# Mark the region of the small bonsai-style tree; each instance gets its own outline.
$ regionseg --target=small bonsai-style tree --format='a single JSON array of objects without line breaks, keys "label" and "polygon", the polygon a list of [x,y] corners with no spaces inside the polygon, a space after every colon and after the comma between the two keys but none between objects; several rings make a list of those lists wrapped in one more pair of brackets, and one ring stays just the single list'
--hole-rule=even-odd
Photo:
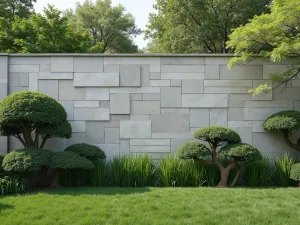
[{"label": "small bonsai-style tree", "polygon": [[[53,137],[66,138],[70,138],[72,132],[71,127],[68,121],[66,112],[62,105],[52,98],[42,93],[29,91],[25,91],[23,92],[19,92],[12,94],[0,101],[0,136],[7,136],[11,135],[19,139],[25,148],[43,148],[47,140],[48,139]],[[41,137],[42,143],[38,144]]]},{"label": "small bonsai-style tree", "polygon": [[[240,136],[234,131],[228,128],[217,126],[209,126],[200,129],[194,133],[194,138],[207,142],[210,148],[206,147],[203,143],[192,142],[184,144],[179,150],[179,157],[183,159],[193,159],[205,165],[212,165],[217,167],[220,171],[221,175],[221,179],[217,187],[228,187],[228,179],[230,171],[234,168],[239,167],[239,163],[252,159],[252,156],[259,154],[257,150],[249,145],[239,143],[241,142]],[[225,167],[218,158],[219,152],[224,156],[232,158],[232,161]],[[239,172],[234,180],[236,181],[239,174]],[[222,148],[219,151],[219,147],[224,147]]]},{"label": "small bonsai-style tree", "polygon": [[296,143],[295,143],[290,139],[290,135],[292,131],[299,131],[300,129],[300,112],[291,110],[287,110],[289,111],[283,111],[276,113],[271,116],[265,121],[264,126],[265,130],[270,131],[278,131],[282,132],[284,139],[288,146],[298,151],[300,151],[300,138],[298,139]]},{"label": "small bonsai-style tree", "polygon": [[66,152],[61,152],[55,153],[55,155],[51,158],[50,167],[51,168],[56,169],[56,171],[52,181],[52,185],[50,185],[54,188],[59,187],[59,175],[62,169],[63,170],[71,170],[75,169],[90,170],[94,168],[94,166],[92,162],[83,157],[79,156],[79,155],[69,151],[64,151]]},{"label": "small bonsai-style tree", "polygon": [[300,187],[300,163],[297,163],[293,165],[291,169],[290,176],[291,179],[296,181],[299,182],[298,186]]},{"label": "small bonsai-style tree", "polygon": [[106,157],[105,152],[98,147],[98,146],[82,143],[78,144],[75,144],[70,146],[65,149],[65,151],[75,153],[89,160],[94,161],[100,159],[105,159]]}]

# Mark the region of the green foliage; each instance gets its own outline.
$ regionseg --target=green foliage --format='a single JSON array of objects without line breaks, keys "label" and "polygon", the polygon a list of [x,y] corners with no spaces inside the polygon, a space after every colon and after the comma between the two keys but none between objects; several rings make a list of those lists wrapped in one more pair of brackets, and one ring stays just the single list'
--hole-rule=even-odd
[{"label": "green foliage", "polygon": [[128,155],[120,158],[117,157],[113,158],[111,165],[113,184],[117,186],[129,187],[144,186],[153,186],[153,180],[155,169],[154,162],[153,164],[151,156],[147,155],[134,155],[132,156]]},{"label": "green foliage", "polygon": [[0,153],[0,172],[4,171],[3,170],[2,163],[5,156],[4,154]]},{"label": "green foliage", "polygon": [[149,21],[146,32],[146,38],[153,39],[149,46],[148,51],[156,53],[203,53],[207,52],[218,53],[224,53],[228,52],[225,44],[232,29],[248,22],[254,15],[258,15],[269,10],[267,6],[272,0],[220,0],[216,1],[208,0],[156,0],[156,4],[152,7],[158,12],[150,14]]},{"label": "green foliage", "polygon": [[90,170],[94,168],[94,166],[91,161],[88,160],[72,152],[57,152],[59,153],[55,153],[50,162],[50,168],[65,169],[75,169]]},{"label": "green foliage", "polygon": [[3,162],[3,168],[5,171],[12,172],[19,172],[38,171],[44,166],[48,167],[50,164],[50,159],[54,154],[55,153],[50,150],[42,149],[26,148],[24,149],[20,149],[10,153],[5,156]]},{"label": "green foliage", "polygon": [[[12,94],[3,99],[0,103],[0,135],[12,135],[16,137],[20,140],[24,147],[37,148],[43,148],[46,140],[52,137],[56,137],[69,138],[71,135],[71,127],[67,120],[67,114],[63,106],[54,99],[42,93],[30,91],[25,91]],[[38,138],[41,135],[43,141],[39,147]],[[33,141],[32,132],[37,132],[35,138]]]},{"label": "green foliage", "polygon": [[282,158],[278,157],[275,157],[274,162],[275,164],[276,174],[279,178],[279,182],[280,186],[285,187],[287,187],[290,183],[290,175],[291,169],[294,163],[294,159],[287,153],[285,153]]},{"label": "green foliage", "polygon": [[17,16],[21,18],[26,17],[24,18],[28,18],[33,8],[33,3],[37,1],[35,0],[17,0],[19,1],[13,0],[3,0],[1,1],[0,2],[0,17],[6,18],[10,21],[14,20],[15,16]]},{"label": "green foliage", "polygon": [[300,130],[300,112],[291,110],[286,110],[288,111],[282,111],[274,114],[268,118],[267,119],[264,124],[264,128],[269,131],[279,130],[282,131],[287,131]]},{"label": "green foliage", "polygon": [[296,181],[300,181],[300,163],[297,163],[293,165],[290,172],[290,177],[291,179]]},{"label": "green foliage", "polygon": [[259,151],[251,145],[242,143],[238,143],[236,144],[232,144],[222,147],[220,151],[220,155],[226,157],[230,157],[238,160],[239,161],[252,161],[261,159],[261,155]]},{"label": "green foliage", "polygon": [[106,156],[103,150],[101,150],[98,146],[82,143],[80,144],[75,144],[68,147],[64,150],[67,151],[72,152],[77,154],[89,160],[93,160],[104,159],[106,158]]},{"label": "green foliage", "polygon": [[108,176],[108,164],[103,159],[99,159],[94,161],[93,162],[93,163],[95,167],[91,172],[90,176],[89,178],[92,185],[93,186],[102,187],[106,185],[107,184]]},{"label": "green foliage", "polygon": [[0,178],[0,196],[2,196],[10,194],[18,194],[25,193],[28,189],[28,183],[27,179],[16,176],[13,176],[9,175],[11,176],[6,176],[2,178]]},{"label": "green foliage", "polygon": [[3,161],[2,166],[5,171],[12,172],[10,171],[17,172],[24,172],[29,171],[32,165],[32,159],[30,155],[25,152],[16,152],[16,151],[10,153],[5,156]]},{"label": "green foliage", "polygon": [[205,172],[205,167],[199,163],[195,160],[191,160],[187,161],[188,165],[188,169],[187,167],[189,173],[188,184],[189,186],[198,187],[202,186],[204,185],[206,181]]},{"label": "green foliage", "polygon": [[188,142],[181,146],[177,153],[178,157],[182,159],[204,159],[211,155],[211,151],[203,144],[198,142]]},{"label": "green foliage", "polygon": [[244,174],[245,182],[246,185],[252,187],[257,187],[266,186],[270,185],[272,174],[272,170],[273,168],[269,158],[265,156],[260,160],[251,162],[246,165]]},{"label": "green foliage", "polygon": [[4,42],[0,41],[0,51],[4,52],[27,53],[62,53],[85,52],[87,51],[90,40],[88,36],[87,32],[77,33],[79,32],[74,32],[73,28],[69,25],[67,17],[60,15],[63,14],[52,6],[48,5],[48,7],[43,9],[43,15],[41,14],[31,13],[30,18],[21,18],[17,17],[10,23],[4,18],[0,18],[0,31],[1,29],[0,38]]},{"label": "green foliage", "polygon": [[194,134],[194,138],[201,140],[206,141],[210,143],[214,143],[218,145],[232,144],[241,142],[241,138],[240,137],[236,132],[229,128],[217,126],[206,126],[208,127],[201,128],[197,131]]},{"label": "green foliage", "polygon": [[[264,14],[259,16],[255,16],[248,24],[236,28],[229,37],[230,39],[227,43],[228,47],[234,49],[234,52],[237,56],[232,59],[229,65],[231,67],[237,64],[241,64],[252,60],[259,56],[264,57],[274,62],[279,62],[284,60],[291,56],[295,56],[293,65],[287,68],[286,72],[269,74],[269,77],[273,82],[275,88],[287,83],[288,81],[297,76],[300,70],[299,63],[299,45],[300,39],[299,30],[300,22],[298,18],[300,14],[300,1],[296,0],[292,1],[288,0],[273,0],[271,6],[271,12],[268,14]],[[268,92],[273,88],[268,84],[263,84],[252,91],[255,95]]]},{"label": "green foliage", "polygon": [[137,52],[137,48],[132,41],[132,37],[141,33],[141,31],[136,28],[134,17],[130,13],[126,13],[123,5],[113,6],[112,5],[110,0],[98,0],[94,3],[91,1],[86,0],[83,4],[78,3],[75,13],[70,10],[66,12],[66,16],[68,16],[70,22],[76,30],[81,32],[88,31],[91,40],[89,51],[101,53],[110,52],[128,53]]}]

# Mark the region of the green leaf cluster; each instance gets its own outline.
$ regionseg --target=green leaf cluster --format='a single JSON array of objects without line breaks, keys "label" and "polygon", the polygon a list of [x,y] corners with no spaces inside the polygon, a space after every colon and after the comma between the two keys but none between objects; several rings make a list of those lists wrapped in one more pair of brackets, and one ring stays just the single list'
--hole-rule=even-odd
[{"label": "green leaf cluster", "polygon": [[65,169],[78,169],[89,170],[94,168],[94,166],[92,162],[83,157],[82,157],[75,153],[68,151],[64,151],[66,152],[59,152],[54,155],[51,159],[50,166],[50,168]]},{"label": "green leaf cluster", "polygon": [[252,146],[248,144],[240,143],[235,143],[237,144],[232,144],[225,146],[221,148],[220,153],[221,156],[230,157],[235,159],[239,161],[248,161],[246,162],[252,161],[259,160],[262,158],[260,153],[257,149]]},{"label": "green leaf cluster", "polygon": [[178,157],[182,159],[205,159],[209,156],[211,155],[211,151],[203,144],[198,142],[188,142],[181,146],[177,153]]},{"label": "green leaf cluster", "polygon": [[106,158],[106,156],[103,150],[102,150],[97,146],[84,143],[79,143],[81,144],[75,144],[70,146],[65,149],[65,151],[75,153],[89,160],[93,160],[104,159]]},{"label": "green leaf cluster", "polygon": [[293,165],[290,172],[290,177],[291,179],[296,181],[300,181],[300,163],[297,163]]},{"label": "green leaf cluster", "polygon": [[274,114],[269,117],[264,123],[264,128],[269,131],[279,130],[280,131],[285,131],[300,130],[300,112],[291,110],[286,110],[288,111],[282,111]]}]

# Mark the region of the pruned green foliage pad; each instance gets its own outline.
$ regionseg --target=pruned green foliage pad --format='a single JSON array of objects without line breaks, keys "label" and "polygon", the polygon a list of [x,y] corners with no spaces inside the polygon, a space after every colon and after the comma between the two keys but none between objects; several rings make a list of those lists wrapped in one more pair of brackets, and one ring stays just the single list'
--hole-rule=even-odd
[{"label": "pruned green foliage pad", "polygon": [[211,155],[211,151],[203,144],[198,142],[187,142],[178,150],[177,154],[179,158],[184,159],[204,159]]},{"label": "pruned green foliage pad", "polygon": [[274,114],[268,118],[267,119],[264,124],[264,128],[269,131],[279,130],[284,131],[300,130],[300,112],[291,110],[286,110],[288,111],[282,111]]},{"label": "pruned green foliage pad", "polygon": [[89,170],[94,168],[94,166],[92,162],[83,157],[82,157],[75,153],[71,152],[58,152],[51,158],[50,167],[50,168],[67,169],[78,169]]},{"label": "pruned green foliage pad", "polygon": [[250,161],[259,160],[261,159],[261,155],[259,151],[254,147],[248,144],[240,143],[236,143],[238,144],[232,144],[225,146],[221,148],[220,153],[221,156],[230,157],[236,159],[240,161]]},{"label": "pruned green foliage pad", "polygon": [[105,152],[98,147],[98,146],[82,143],[78,144],[75,144],[70,146],[65,149],[65,151],[75,153],[85,158],[90,160],[105,159],[106,157]]},{"label": "pruned green foliage pad", "polygon": [[291,179],[296,181],[300,181],[300,163],[296,163],[298,164],[294,164],[291,169],[290,176]]}]

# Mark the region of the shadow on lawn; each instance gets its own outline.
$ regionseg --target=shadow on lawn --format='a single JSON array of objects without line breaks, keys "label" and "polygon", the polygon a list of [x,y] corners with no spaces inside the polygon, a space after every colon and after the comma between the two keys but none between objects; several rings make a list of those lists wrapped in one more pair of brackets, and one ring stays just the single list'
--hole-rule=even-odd
[{"label": "shadow on lawn", "polygon": [[77,187],[75,188],[64,188],[54,189],[46,191],[43,191],[43,193],[51,194],[56,195],[70,195],[74,196],[83,195],[122,195],[139,194],[152,191],[148,188],[147,187],[139,188],[135,188],[105,187]]},{"label": "shadow on lawn", "polygon": [[10,209],[14,207],[11,205],[0,203],[0,212],[3,210]]}]

